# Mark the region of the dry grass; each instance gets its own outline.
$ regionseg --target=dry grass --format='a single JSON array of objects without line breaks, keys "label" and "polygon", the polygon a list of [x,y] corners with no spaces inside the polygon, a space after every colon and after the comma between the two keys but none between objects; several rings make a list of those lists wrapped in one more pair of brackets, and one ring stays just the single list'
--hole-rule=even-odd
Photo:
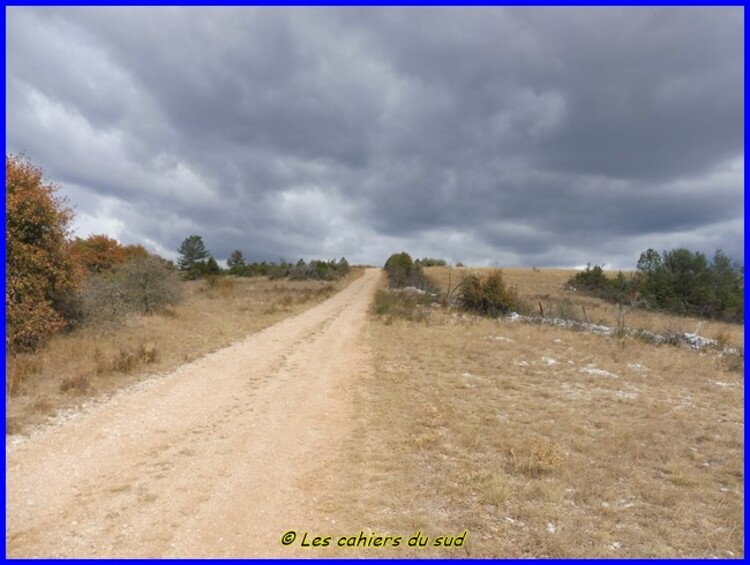
[{"label": "dry grass", "polygon": [[131,316],[123,326],[112,329],[90,328],[68,335],[57,336],[42,350],[32,355],[21,355],[6,358],[6,421],[8,433],[20,433],[46,421],[64,409],[73,408],[96,396],[108,394],[153,374],[166,371],[220,348],[323,300],[360,275],[363,271],[355,271],[347,279],[334,283],[314,281],[273,281],[263,278],[246,279],[229,277],[208,281],[184,282],[185,300],[167,315]]},{"label": "dry grass", "polygon": [[[631,338],[619,339],[558,328],[479,318],[434,308],[427,323],[395,320],[388,326],[374,317],[370,329],[376,371],[356,389],[358,415],[346,453],[349,479],[320,505],[336,513],[340,529],[409,536],[419,530],[431,537],[469,532],[464,548],[352,549],[351,555],[474,557],[739,557],[744,554],[743,375],[716,351],[699,352],[667,345],[655,346]],[[533,281],[536,287],[519,286],[520,292],[563,298],[559,285],[567,279],[568,273],[507,269],[510,282]],[[677,326],[686,321],[647,313],[638,318],[646,327]],[[732,343],[742,344],[742,327],[728,327]],[[595,315],[606,316],[609,306],[588,303]]]},{"label": "dry grass", "polygon": [[[616,328],[622,325],[633,328],[647,330],[662,334],[669,332],[693,332],[708,338],[717,339],[722,345],[740,349],[744,349],[744,327],[740,324],[734,324],[688,317],[683,317],[636,308],[621,307],[566,288],[566,283],[577,271],[567,270],[521,268],[503,268],[505,282],[518,289],[521,299],[529,305],[532,314],[540,315],[540,305],[546,317],[559,317],[605,325]],[[444,292],[450,283],[454,287],[464,273],[489,271],[489,269],[460,269],[444,267],[433,267],[424,269],[429,278]]]}]

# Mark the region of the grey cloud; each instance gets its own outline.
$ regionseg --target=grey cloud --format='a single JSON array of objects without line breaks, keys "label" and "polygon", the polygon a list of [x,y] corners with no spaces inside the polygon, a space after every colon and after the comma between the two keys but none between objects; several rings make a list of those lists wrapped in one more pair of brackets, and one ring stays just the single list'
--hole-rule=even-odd
[{"label": "grey cloud", "polygon": [[153,8],[149,7],[51,8],[12,7],[7,11],[7,147],[43,164],[51,176],[83,201],[76,204],[89,229],[111,226],[118,237],[173,251],[189,233],[200,233],[219,259],[240,247],[248,256],[266,259],[324,256],[378,262],[399,249],[485,264],[575,265],[591,261],[614,261],[631,268],[642,248],[689,244],[708,252],[719,246],[739,257],[743,252],[743,23],[742,8]]}]

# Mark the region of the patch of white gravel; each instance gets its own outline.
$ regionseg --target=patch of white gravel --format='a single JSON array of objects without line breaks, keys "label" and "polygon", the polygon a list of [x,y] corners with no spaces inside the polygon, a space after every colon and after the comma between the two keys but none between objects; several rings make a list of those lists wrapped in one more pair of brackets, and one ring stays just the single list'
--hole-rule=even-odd
[{"label": "patch of white gravel", "polygon": [[619,376],[615,374],[605,370],[598,368],[594,365],[589,365],[580,369],[579,372],[608,378],[619,378]]},{"label": "patch of white gravel", "polygon": [[484,338],[485,340],[494,341],[498,341],[508,343],[512,343],[516,341],[512,339],[504,336],[495,336],[489,335]]},{"label": "patch of white gravel", "polygon": [[735,383],[731,383],[719,381],[708,381],[715,385],[724,388],[733,388],[737,386],[737,384]]}]

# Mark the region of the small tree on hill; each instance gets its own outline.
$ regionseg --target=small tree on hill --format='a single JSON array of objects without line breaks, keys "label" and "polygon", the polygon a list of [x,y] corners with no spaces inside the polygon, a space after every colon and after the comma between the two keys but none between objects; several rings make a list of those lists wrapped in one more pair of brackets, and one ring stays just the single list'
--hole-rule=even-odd
[{"label": "small tree on hill", "polygon": [[211,256],[204,244],[201,236],[197,235],[191,235],[184,240],[178,250],[180,256],[178,259],[178,269],[183,272],[187,278],[197,278],[205,270],[206,260]]},{"label": "small tree on hill", "polygon": [[246,265],[246,263],[242,253],[240,250],[234,250],[231,254],[227,260],[227,266],[230,272],[230,273],[239,275],[244,273]]},{"label": "small tree on hill", "polygon": [[209,275],[217,275],[221,274],[221,269],[213,256],[209,256],[208,260],[205,265],[205,273]]}]

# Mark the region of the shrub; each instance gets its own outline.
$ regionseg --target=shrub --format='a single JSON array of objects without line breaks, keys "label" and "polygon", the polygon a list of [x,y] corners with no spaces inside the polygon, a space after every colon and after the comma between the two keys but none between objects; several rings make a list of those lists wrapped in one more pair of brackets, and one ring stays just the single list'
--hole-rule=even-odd
[{"label": "shrub", "polygon": [[147,314],[162,311],[169,307],[174,306],[181,300],[181,286],[179,280],[174,271],[170,269],[160,257],[152,255],[147,257],[134,259],[123,264],[114,275],[123,281],[124,298],[133,311]]},{"label": "shrub", "polygon": [[423,267],[443,267],[447,266],[447,262],[445,260],[426,257],[421,259],[417,259],[414,263]]},{"label": "shrub", "polygon": [[203,292],[207,292],[209,298],[214,299],[220,297],[227,298],[233,294],[235,286],[235,282],[233,278],[220,277],[216,275],[209,275],[205,278],[206,286],[199,290]]},{"label": "shrub", "polygon": [[71,376],[64,377],[60,384],[60,388],[61,392],[67,392],[72,391],[79,394],[85,394],[92,386],[91,380],[89,375],[82,373]]},{"label": "shrub", "polygon": [[592,291],[599,291],[607,287],[609,281],[604,273],[603,268],[597,265],[592,268],[590,264],[588,264],[585,270],[578,273],[569,280],[569,284],[579,289],[591,292]]},{"label": "shrub", "polygon": [[9,396],[19,393],[25,382],[42,371],[42,362],[38,355],[30,354],[19,354],[8,358],[6,362],[6,394]]},{"label": "shrub", "polygon": [[42,170],[22,157],[9,155],[6,160],[6,347],[10,352],[33,351],[66,325],[65,317],[58,309],[65,298],[77,289],[80,274],[69,253],[66,239],[73,212],[56,193],[60,187],[44,180]]},{"label": "shrub", "polygon": [[243,255],[240,250],[234,250],[231,254],[227,260],[227,266],[231,274],[236,275],[243,275],[246,270],[247,266]]},{"label": "shrub", "polygon": [[396,288],[413,287],[430,292],[434,292],[434,287],[424,274],[421,265],[414,263],[410,255],[404,251],[400,253],[392,254],[386,262],[384,267],[388,275],[390,288]]},{"label": "shrub", "polygon": [[90,277],[86,282],[83,294],[83,310],[86,321],[95,325],[106,324],[117,324],[129,313],[153,313],[163,311],[168,307],[176,305],[182,299],[180,282],[176,273],[165,264],[164,260],[152,255],[144,258],[136,258],[121,265],[106,273]]},{"label": "shrub", "polygon": [[155,362],[157,358],[157,351],[155,342],[148,341],[141,344],[138,350],[140,361],[145,364],[149,364]]},{"label": "shrub", "polygon": [[515,288],[509,287],[505,284],[501,270],[493,270],[484,280],[475,274],[469,274],[463,279],[458,292],[458,302],[463,309],[484,315],[495,316],[508,313],[512,311],[522,309],[521,301]]},{"label": "shrub", "polygon": [[157,358],[157,352],[156,343],[149,341],[141,343],[138,347],[133,350],[121,347],[118,353],[111,362],[107,368],[112,371],[126,374],[130,373],[136,369],[141,365],[148,364],[155,362]]},{"label": "shrub", "polygon": [[515,472],[534,477],[560,472],[566,465],[567,461],[567,457],[558,444],[541,438],[534,438],[527,443],[519,447],[518,452],[511,448],[512,467]]}]

